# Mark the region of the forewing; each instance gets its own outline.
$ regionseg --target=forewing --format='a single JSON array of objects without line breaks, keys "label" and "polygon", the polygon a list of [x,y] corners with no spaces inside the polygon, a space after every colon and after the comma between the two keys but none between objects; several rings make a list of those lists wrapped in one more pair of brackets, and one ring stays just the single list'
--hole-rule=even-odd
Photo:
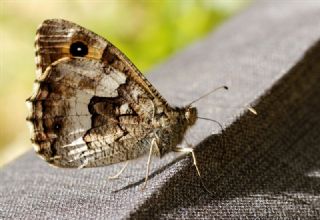
[{"label": "forewing", "polygon": [[35,94],[27,100],[31,110],[28,119],[31,126],[32,141],[37,152],[46,160],[54,165],[64,167],[99,166],[132,159],[139,156],[149,150],[144,147],[151,141],[148,136],[153,127],[150,123],[154,114],[154,105],[152,101],[140,86],[133,81],[128,79],[127,75],[99,61],[85,58],[63,58],[51,64],[36,82]]},{"label": "forewing", "polygon": [[127,75],[130,79],[135,81],[142,88],[153,97],[155,104],[165,106],[169,108],[166,101],[148,81],[132,63],[122,52],[104,38],[76,24],[62,19],[52,19],[48,20],[45,20],[40,26],[37,31],[35,44],[36,52],[37,77],[40,77],[49,65],[50,66],[53,62],[65,57],[71,57],[74,55],[70,51],[71,46],[76,42],[80,42],[87,46],[88,52],[84,57],[91,59],[99,60],[103,63],[110,66]]}]

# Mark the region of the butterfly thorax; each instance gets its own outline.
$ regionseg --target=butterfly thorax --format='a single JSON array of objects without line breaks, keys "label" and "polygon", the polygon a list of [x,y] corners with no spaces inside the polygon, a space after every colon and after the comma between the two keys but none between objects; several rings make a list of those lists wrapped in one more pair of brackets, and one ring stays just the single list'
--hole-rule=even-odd
[{"label": "butterfly thorax", "polygon": [[157,131],[155,136],[157,140],[158,148],[155,154],[161,157],[165,154],[171,152],[175,148],[181,143],[188,128],[193,125],[196,121],[197,117],[197,108],[188,106],[183,108],[175,108],[171,111],[167,113],[167,120],[165,120]]}]

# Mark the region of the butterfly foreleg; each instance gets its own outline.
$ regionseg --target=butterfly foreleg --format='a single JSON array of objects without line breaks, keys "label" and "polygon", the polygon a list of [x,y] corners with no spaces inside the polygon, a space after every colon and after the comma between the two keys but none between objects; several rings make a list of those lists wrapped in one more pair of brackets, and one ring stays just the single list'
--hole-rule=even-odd
[{"label": "butterfly foreleg", "polygon": [[130,161],[127,161],[121,170],[116,174],[112,176],[109,176],[108,179],[117,179],[123,172],[126,168],[129,162]]}]

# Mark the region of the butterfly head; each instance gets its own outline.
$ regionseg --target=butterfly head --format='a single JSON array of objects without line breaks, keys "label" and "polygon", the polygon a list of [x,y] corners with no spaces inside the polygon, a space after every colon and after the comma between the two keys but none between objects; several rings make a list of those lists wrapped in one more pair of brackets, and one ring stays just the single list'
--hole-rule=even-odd
[{"label": "butterfly head", "polygon": [[197,118],[197,110],[196,108],[191,106],[187,106],[185,109],[184,116],[187,121],[189,126],[191,126],[196,122]]}]

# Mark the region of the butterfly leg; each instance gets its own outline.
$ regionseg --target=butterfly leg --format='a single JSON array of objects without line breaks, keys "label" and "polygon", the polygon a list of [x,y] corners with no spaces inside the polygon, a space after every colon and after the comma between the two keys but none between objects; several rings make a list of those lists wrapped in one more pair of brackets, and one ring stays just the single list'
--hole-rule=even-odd
[{"label": "butterfly leg", "polygon": [[190,147],[184,148],[176,147],[178,148],[174,148],[174,151],[179,152],[191,153],[193,159],[193,163],[196,169],[197,173],[199,176],[200,178],[201,176],[200,171],[197,165],[197,161],[195,156],[194,149]]},{"label": "butterfly leg", "polygon": [[146,173],[145,177],[145,181],[143,186],[142,189],[145,189],[146,187],[149,175],[151,160],[152,155],[153,151],[153,146],[156,145],[157,145],[155,137],[154,139],[152,139],[151,145],[148,158],[147,165]]},{"label": "butterfly leg", "polygon": [[123,172],[126,168],[129,163],[129,161],[127,161],[121,170],[116,174],[112,176],[109,176],[108,179],[117,179]]},{"label": "butterfly leg", "polygon": [[[200,179],[202,185],[205,190],[211,195],[213,195],[213,194],[206,186],[203,181],[201,176],[200,171],[197,165],[197,161],[195,156],[194,149],[190,147],[185,148],[181,148],[177,147],[178,148],[174,148],[174,151],[179,152],[191,153],[193,159],[193,163],[196,169],[198,175]],[[189,144],[188,144],[189,146],[191,145]]]}]

